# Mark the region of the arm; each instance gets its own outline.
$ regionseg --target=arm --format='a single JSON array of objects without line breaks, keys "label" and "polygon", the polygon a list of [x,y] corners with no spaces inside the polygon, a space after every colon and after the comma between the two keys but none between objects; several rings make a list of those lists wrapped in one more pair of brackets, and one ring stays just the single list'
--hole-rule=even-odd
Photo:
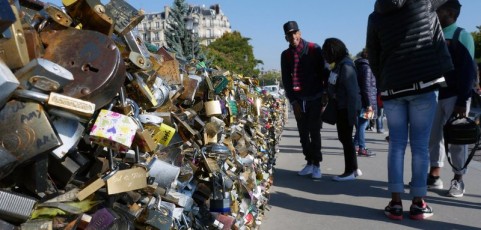
[{"label": "arm", "polygon": [[368,58],[370,65],[372,71],[376,78],[376,83],[379,88],[380,84],[382,78],[380,73],[380,69],[381,59],[380,61],[381,52],[380,41],[376,33],[374,26],[374,16],[372,13],[369,17],[367,32],[366,47],[369,53]]},{"label": "arm", "polygon": [[357,77],[360,90],[362,106],[364,108],[371,106],[369,99],[368,91],[368,87],[367,76],[369,72],[369,71],[368,67],[364,64],[360,64],[357,74],[358,74],[358,77]]},{"label": "arm", "polygon": [[291,72],[290,67],[291,63],[288,63],[286,50],[281,55],[281,75],[286,97],[288,98],[291,104],[296,100],[293,95],[292,85]]}]

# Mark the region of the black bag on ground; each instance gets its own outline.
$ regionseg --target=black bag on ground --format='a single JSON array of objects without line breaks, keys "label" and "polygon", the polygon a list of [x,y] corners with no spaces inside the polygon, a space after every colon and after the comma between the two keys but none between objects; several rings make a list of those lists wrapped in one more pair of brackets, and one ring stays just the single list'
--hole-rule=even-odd
[{"label": "black bag on ground", "polygon": [[[466,168],[473,157],[480,143],[481,131],[479,124],[472,119],[468,117],[457,118],[452,116],[443,127],[444,138],[445,150],[448,160],[449,164],[455,169],[459,171]],[[468,157],[463,168],[459,169],[454,166],[451,162],[448,145],[449,144],[463,145],[468,144],[475,144]],[[479,121],[479,116],[477,120]]]},{"label": "black bag on ground", "polygon": [[335,100],[330,98],[324,110],[321,115],[321,118],[323,122],[333,125],[335,125],[337,121],[337,109],[336,102]]}]

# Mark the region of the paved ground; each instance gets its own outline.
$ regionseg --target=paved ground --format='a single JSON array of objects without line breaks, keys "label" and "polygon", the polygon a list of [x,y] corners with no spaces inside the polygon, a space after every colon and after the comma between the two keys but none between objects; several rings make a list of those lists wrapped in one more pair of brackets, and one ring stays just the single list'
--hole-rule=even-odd
[{"label": "paved ground", "polygon": [[[409,220],[408,211],[410,203],[409,188],[407,184],[410,180],[410,149],[406,150],[405,171],[406,194],[403,195],[404,215],[404,221],[391,221],[384,216],[383,209],[390,199],[390,194],[387,190],[387,143],[384,139],[385,135],[367,131],[366,139],[368,148],[377,153],[376,158],[358,158],[358,164],[364,175],[354,181],[344,182],[333,182],[330,177],[343,173],[344,167],[344,162],[341,145],[337,138],[336,127],[324,124],[322,135],[324,160],[321,164],[323,176],[318,182],[306,177],[297,176],[297,171],[301,169],[305,163],[301,150],[296,126],[291,114],[290,119],[283,132],[274,175],[274,183],[270,190],[270,211],[266,212],[261,226],[261,230],[298,229],[442,229],[481,229],[481,163],[474,161],[470,164],[468,175],[465,176],[466,192],[463,198],[453,198],[445,196],[446,190],[429,191],[426,200],[432,207],[435,214],[431,219],[420,221]],[[452,177],[452,173],[450,167],[445,167],[442,172],[445,190],[449,187],[449,183]]]}]

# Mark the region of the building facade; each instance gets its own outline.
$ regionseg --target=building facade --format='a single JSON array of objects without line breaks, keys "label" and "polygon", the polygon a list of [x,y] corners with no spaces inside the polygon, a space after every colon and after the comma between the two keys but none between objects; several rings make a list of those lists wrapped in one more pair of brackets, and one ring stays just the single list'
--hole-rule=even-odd
[{"label": "building facade", "polygon": [[[231,32],[231,27],[227,16],[223,14],[218,3],[207,8],[204,6],[189,6],[188,16],[186,19],[186,27],[199,37],[200,44],[207,46],[216,39],[222,36],[226,32]],[[167,27],[167,19],[171,10],[169,6],[165,6],[164,12],[156,13],[146,13],[144,18],[137,28],[145,41],[155,45],[159,47],[166,46],[165,32]]]}]

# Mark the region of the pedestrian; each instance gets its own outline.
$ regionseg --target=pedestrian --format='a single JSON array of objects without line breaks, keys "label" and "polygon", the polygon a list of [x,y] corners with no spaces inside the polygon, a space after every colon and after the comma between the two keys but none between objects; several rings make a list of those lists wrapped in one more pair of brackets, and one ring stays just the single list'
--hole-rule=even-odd
[{"label": "pedestrian", "polygon": [[371,70],[368,59],[367,61],[368,54],[366,49],[363,49],[361,53],[359,58],[354,62],[357,70],[357,78],[360,90],[362,108],[360,116],[357,116],[357,121],[355,126],[356,130],[354,138],[354,143],[358,156],[372,157],[376,155],[366,148],[365,137],[366,128],[369,124],[371,120],[377,119],[377,95],[376,80]]},{"label": "pedestrian", "polygon": [[438,88],[445,82],[443,74],[453,69],[452,63],[436,13],[436,9],[448,0],[376,0],[374,10],[369,16],[366,41],[371,68],[377,80],[377,86],[381,93],[389,130],[388,169],[388,189],[391,194],[391,200],[385,208],[385,214],[392,219],[399,220],[403,219],[403,212],[401,195],[404,191],[404,159],[406,147],[409,142],[412,155],[410,193],[412,197],[412,202],[409,213],[411,219],[421,220],[433,216],[433,209],[424,201],[427,191],[426,181],[429,164],[429,157],[428,146],[430,133],[437,103]]},{"label": "pedestrian", "polygon": [[307,164],[298,174],[302,176],[309,175],[314,179],[318,179],[322,177],[320,166],[322,160],[321,145],[321,110],[324,91],[324,83],[329,74],[328,66],[322,55],[321,47],[317,44],[302,39],[301,32],[296,21],[288,21],[283,26],[286,41],[289,42],[289,48],[283,51],[281,55],[281,73],[286,96],[292,106],[297,124],[303,153]]},{"label": "pedestrian", "polygon": [[340,40],[336,38],[327,38],[322,47],[324,57],[328,64],[335,63],[328,80],[328,93],[330,98],[329,103],[335,101],[337,112],[337,120],[336,125],[338,134],[338,138],[343,147],[345,166],[344,173],[338,176],[331,178],[335,181],[344,181],[353,180],[362,175],[361,171],[358,167],[356,154],[352,137],[353,128],[359,115],[361,106],[359,84],[358,86],[356,70],[354,63],[350,57],[347,49],[344,43]]},{"label": "pedestrian", "polygon": [[382,134],[386,133],[385,132],[384,127],[384,123],[383,119],[385,118],[384,111],[383,103],[381,98],[380,91],[378,90],[376,98],[377,100],[377,110],[376,127],[377,133]]},{"label": "pedestrian", "polygon": [[[469,111],[473,89],[477,75],[474,59],[474,43],[473,38],[470,33],[458,26],[456,22],[461,10],[461,5],[458,0],[449,0],[437,9],[437,14],[441,24],[445,38],[447,41],[451,56],[454,66],[454,70],[449,72],[444,75],[447,85],[439,90],[439,99],[431,132],[429,145],[430,163],[430,169],[427,181],[428,188],[435,189],[443,189],[443,183],[440,177],[441,169],[444,165],[445,155],[445,148],[443,134],[443,128],[447,121],[452,117],[466,117]],[[463,168],[468,156],[468,145],[458,145],[450,144],[448,148],[452,158],[454,178],[451,181],[451,185],[447,194],[452,197],[462,197],[465,191],[465,185],[462,179],[467,170]]]}]

